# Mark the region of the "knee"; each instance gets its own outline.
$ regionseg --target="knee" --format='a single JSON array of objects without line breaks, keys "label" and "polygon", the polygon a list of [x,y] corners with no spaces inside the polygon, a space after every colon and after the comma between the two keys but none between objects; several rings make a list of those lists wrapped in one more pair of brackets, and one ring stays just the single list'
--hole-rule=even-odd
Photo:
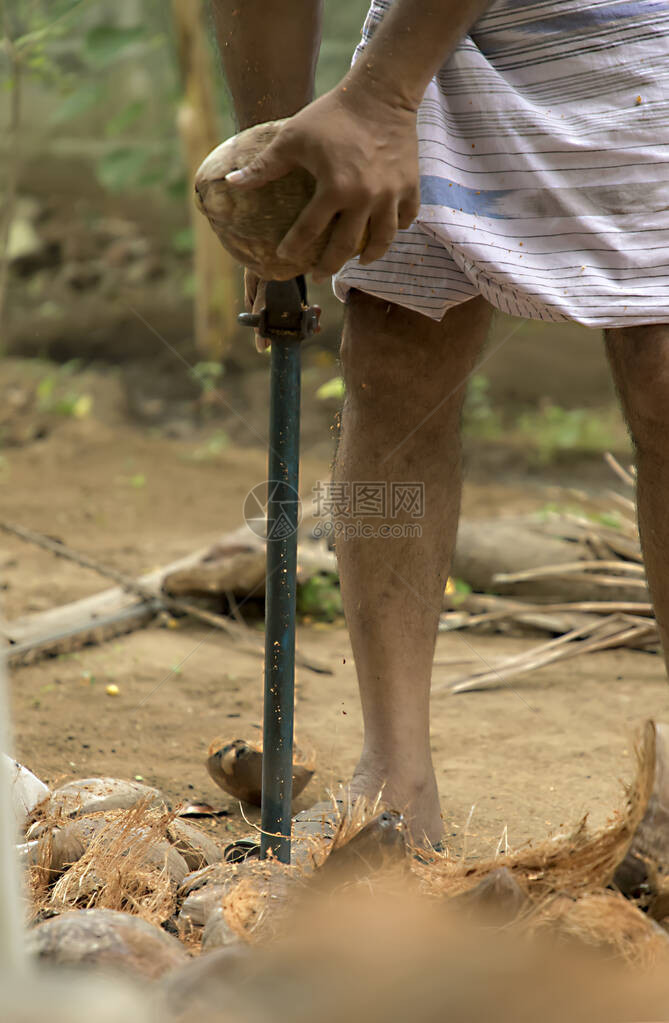
[{"label": "knee", "polygon": [[348,299],[340,353],[342,373],[346,388],[347,402],[362,405],[395,400],[402,388],[420,388],[422,373],[412,354],[412,342],[420,344],[421,324],[416,324],[413,333],[407,328],[407,310],[358,291],[352,291]]},{"label": "knee", "polygon": [[347,304],[341,354],[342,372],[346,386],[347,405],[362,408],[371,405],[385,410],[388,416],[414,415],[443,403],[444,395],[452,395],[452,400],[444,404],[444,415],[457,414],[464,392],[463,384],[471,372],[485,339],[490,319],[490,310],[486,303],[473,301],[451,310],[441,322],[358,291],[351,291]]},{"label": "knee", "polygon": [[619,392],[624,413],[635,445],[640,452],[651,454],[655,451],[666,456],[669,443],[669,326],[662,325],[609,330],[606,334],[607,347],[616,385]]}]

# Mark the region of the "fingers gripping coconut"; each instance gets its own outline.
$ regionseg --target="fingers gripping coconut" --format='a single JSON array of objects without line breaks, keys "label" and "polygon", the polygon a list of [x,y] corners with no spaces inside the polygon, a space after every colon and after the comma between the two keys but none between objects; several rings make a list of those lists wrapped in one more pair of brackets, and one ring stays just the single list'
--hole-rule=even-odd
[{"label": "fingers gripping coconut", "polygon": [[202,163],[195,180],[196,200],[225,247],[247,267],[247,305],[253,305],[258,282],[252,278],[285,280],[310,271],[319,280],[336,271],[349,259],[358,254],[363,264],[382,257],[399,228],[409,227],[418,208],[418,174],[415,112],[355,94],[355,88],[342,86],[306,107],[292,118],[256,125],[221,144]]}]

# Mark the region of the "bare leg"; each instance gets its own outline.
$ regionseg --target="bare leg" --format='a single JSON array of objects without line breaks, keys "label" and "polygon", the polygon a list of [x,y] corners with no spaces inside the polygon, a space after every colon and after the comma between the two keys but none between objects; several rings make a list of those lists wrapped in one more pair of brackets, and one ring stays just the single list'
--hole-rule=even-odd
[{"label": "bare leg", "polygon": [[[346,397],[334,480],[350,488],[366,480],[386,484],[419,481],[424,484],[424,511],[418,520],[406,511],[394,517],[352,514],[339,516],[337,547],[343,598],[358,674],[364,723],[364,748],[350,788],[353,794],[375,797],[383,786],[385,802],[406,813],[415,842],[438,841],[442,833],[438,792],[431,759],[429,729],[429,692],[439,613],[455,539],[461,491],[461,465],[459,427],[465,381],[474,366],[488,331],[491,309],[481,298],[452,309],[441,323],[355,291],[348,302],[342,352]],[[384,524],[420,527],[420,536],[389,537],[344,535],[353,524],[377,530]]]},{"label": "bare leg", "polygon": [[636,451],[637,479],[637,513],[646,570],[667,663],[669,664],[669,325],[612,329],[606,332],[607,350],[615,381]]}]

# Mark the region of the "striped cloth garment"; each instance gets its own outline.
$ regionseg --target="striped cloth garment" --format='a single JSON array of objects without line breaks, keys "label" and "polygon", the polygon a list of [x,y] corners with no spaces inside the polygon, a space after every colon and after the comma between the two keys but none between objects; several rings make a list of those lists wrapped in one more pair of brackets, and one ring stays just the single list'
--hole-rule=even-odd
[{"label": "striped cloth garment", "polygon": [[[551,321],[571,320],[594,328],[669,322],[669,1],[656,0],[496,0],[428,86],[418,117],[422,207],[412,228],[399,233],[385,257],[363,268],[356,259],[346,264],[334,279],[335,292],[342,300],[352,287],[439,319],[452,307],[480,294],[499,310],[518,316]],[[355,57],[359,57],[392,0],[374,0]]]}]

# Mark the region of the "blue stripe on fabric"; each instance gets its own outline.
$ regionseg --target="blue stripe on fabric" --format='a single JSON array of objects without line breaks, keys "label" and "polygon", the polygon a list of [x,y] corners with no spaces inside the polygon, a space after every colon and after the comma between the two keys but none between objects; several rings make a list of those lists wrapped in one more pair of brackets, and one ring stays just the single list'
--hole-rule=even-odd
[{"label": "blue stripe on fabric", "polygon": [[421,175],[420,182],[421,204],[446,207],[466,213],[496,219],[505,220],[512,219],[499,209],[500,201],[515,190],[475,190],[434,175]]}]

